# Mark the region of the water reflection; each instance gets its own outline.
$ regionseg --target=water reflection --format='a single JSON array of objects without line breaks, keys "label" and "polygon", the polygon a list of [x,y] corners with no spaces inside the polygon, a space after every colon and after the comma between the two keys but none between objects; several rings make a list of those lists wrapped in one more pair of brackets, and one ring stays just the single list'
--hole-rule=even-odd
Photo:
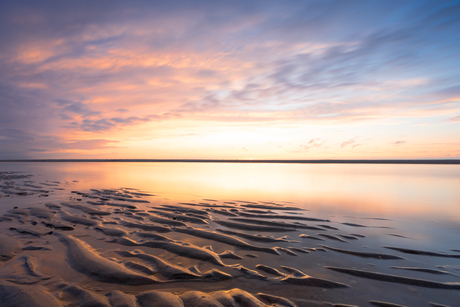
[{"label": "water reflection", "polygon": [[79,189],[132,187],[151,192],[172,202],[185,200],[192,201],[200,201],[204,199],[291,202],[298,206],[325,214],[392,217],[397,216],[440,218],[460,222],[460,167],[447,165],[402,165],[300,164],[172,163],[83,163],[0,163],[0,169],[30,172],[37,175],[36,180],[54,180],[65,181]]},{"label": "water reflection", "polygon": [[[22,239],[22,226],[26,225],[36,230],[64,221],[71,230],[71,234],[108,253],[114,248],[113,231],[121,231],[123,238],[114,239],[121,246],[147,248],[147,251],[184,267],[201,266],[204,272],[210,268],[209,264],[203,265],[201,256],[216,252],[212,259],[227,258],[229,246],[246,268],[253,269],[260,263],[274,267],[286,264],[307,275],[352,285],[348,290],[350,302],[362,305],[373,299],[386,298],[388,293],[415,301],[409,305],[421,305],[404,286],[381,284],[377,287],[372,282],[355,280],[339,271],[330,271],[330,267],[356,269],[410,277],[408,284],[413,285],[415,278],[426,278],[415,273],[395,272],[395,268],[414,267],[451,270],[446,276],[431,277],[434,283],[455,281],[458,265],[459,199],[459,166],[403,165],[337,165],[273,164],[162,163],[0,163],[0,171],[21,171],[32,174],[32,178],[18,178],[10,182],[0,182],[0,209],[4,234]],[[298,291],[294,284],[282,289],[277,285],[270,290],[286,296],[307,295],[310,300],[310,292]],[[265,284],[257,284],[249,277],[246,287],[239,277],[232,286],[221,283],[222,289],[244,286],[254,292]],[[32,209],[53,208],[49,220],[38,223]],[[427,301],[437,299],[441,294],[437,288],[423,291]],[[249,243],[236,241],[235,237],[254,240],[259,247],[247,249]],[[168,242],[185,242],[180,253],[161,240]],[[447,303],[459,300],[455,293],[441,293]],[[232,278],[237,275],[232,266],[226,267],[216,260]],[[58,233],[59,241],[75,240]],[[134,188],[156,195],[149,196],[127,188]],[[284,207],[262,202],[285,203]],[[331,290],[328,300],[338,299],[333,295]],[[54,248],[63,248],[56,240]],[[163,255],[165,250],[177,256]],[[278,251],[268,254],[267,248]],[[157,239],[144,242],[145,237]],[[256,203],[230,202],[236,200]],[[222,237],[230,232],[233,237]],[[48,267],[54,267],[54,263],[47,263]],[[265,231],[268,236],[259,236]],[[113,290],[109,286],[104,291]]]}]

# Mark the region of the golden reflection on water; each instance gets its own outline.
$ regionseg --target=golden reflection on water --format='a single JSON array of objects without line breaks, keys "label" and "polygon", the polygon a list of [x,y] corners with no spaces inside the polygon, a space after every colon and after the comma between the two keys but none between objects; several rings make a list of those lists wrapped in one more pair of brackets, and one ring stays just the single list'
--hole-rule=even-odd
[{"label": "golden reflection on water", "polygon": [[69,182],[70,186],[80,190],[91,189],[130,187],[157,194],[157,198],[151,198],[152,202],[166,198],[171,202],[190,201],[203,201],[203,199],[256,201],[293,202],[297,206],[314,211],[323,215],[345,215],[389,217],[394,216],[413,216],[438,217],[460,222],[460,167],[455,165],[374,165],[352,164],[275,164],[229,163],[173,163],[81,162],[63,163],[18,163],[0,164],[0,170],[13,170],[26,171],[37,175],[34,180],[55,180]]}]

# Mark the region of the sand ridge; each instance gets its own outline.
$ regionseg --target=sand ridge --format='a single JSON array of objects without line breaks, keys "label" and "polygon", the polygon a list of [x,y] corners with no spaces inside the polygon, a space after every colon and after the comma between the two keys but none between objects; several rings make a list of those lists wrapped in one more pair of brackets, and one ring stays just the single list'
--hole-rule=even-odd
[{"label": "sand ridge", "polygon": [[[363,289],[389,287],[394,291],[406,286],[442,291],[444,296],[452,301],[450,293],[460,289],[457,275],[448,270],[459,257],[455,248],[449,252],[429,251],[422,248],[396,247],[400,241],[391,241],[393,246],[372,244],[376,231],[395,227],[392,219],[368,217],[366,225],[345,221],[346,217],[315,217],[316,213],[293,206],[275,202],[223,201],[208,199],[204,202],[179,202],[175,204],[156,204],[154,194],[130,188],[77,190],[64,191],[60,182],[34,182],[31,176],[12,173],[1,174],[0,190],[4,197],[21,197],[30,199],[29,206],[5,209],[0,219],[0,299],[2,306],[159,306],[355,306],[359,305],[398,306],[397,300],[384,299],[375,290],[363,295]],[[422,267],[414,266],[422,257],[447,259],[444,272],[426,263]],[[36,201],[43,195],[49,195],[53,201]],[[405,240],[401,237],[391,236],[389,240]],[[356,233],[345,231],[352,227]],[[357,299],[356,293],[361,293],[362,297]],[[373,287],[366,288],[366,282]]]}]

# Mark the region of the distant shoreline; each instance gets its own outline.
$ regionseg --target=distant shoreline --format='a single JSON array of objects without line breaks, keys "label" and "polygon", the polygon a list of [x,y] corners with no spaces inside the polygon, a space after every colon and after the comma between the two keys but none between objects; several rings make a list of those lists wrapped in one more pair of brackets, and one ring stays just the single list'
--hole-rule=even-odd
[{"label": "distant shoreline", "polygon": [[253,160],[223,159],[0,159],[0,163],[23,162],[152,162],[187,163],[269,163],[274,164],[278,163],[283,164],[431,164],[454,165],[460,165],[460,159],[393,159],[395,160],[387,159],[352,160],[350,159],[323,159],[301,160],[278,160],[274,159],[270,160],[265,160],[261,159]]}]

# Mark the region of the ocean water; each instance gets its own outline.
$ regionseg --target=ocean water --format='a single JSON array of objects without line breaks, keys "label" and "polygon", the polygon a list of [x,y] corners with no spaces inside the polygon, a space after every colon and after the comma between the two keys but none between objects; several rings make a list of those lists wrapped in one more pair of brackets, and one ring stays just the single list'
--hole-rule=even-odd
[{"label": "ocean water", "polygon": [[[132,188],[155,194],[149,201],[159,204],[176,204],[180,202],[204,202],[208,199],[223,201],[236,201],[273,202],[283,204],[291,204],[310,211],[316,216],[342,222],[354,222],[372,218],[388,219],[402,227],[405,234],[424,240],[426,245],[433,248],[460,248],[460,165],[452,165],[313,164],[205,163],[93,162],[19,162],[17,163],[0,163],[0,171],[14,171],[34,175],[31,179],[36,182],[55,181],[61,182],[66,190],[76,190]],[[30,206],[31,199],[16,197],[12,199],[2,198],[0,206],[5,207],[23,201]],[[40,199],[40,202],[50,201],[54,197],[58,198],[69,191],[55,191],[54,195],[50,195],[47,199]]]},{"label": "ocean water", "polygon": [[[459,281],[460,269],[460,165],[283,164],[237,163],[67,162],[29,162],[24,163],[0,163],[0,215],[4,215],[0,226],[7,235],[22,240],[26,245],[28,237],[11,231],[11,227],[31,227],[34,218],[23,219],[20,212],[14,212],[13,208],[45,207],[49,203],[60,204],[68,201],[60,210],[76,215],[90,217],[81,212],[81,206],[107,210],[109,216],[96,218],[103,225],[115,225],[129,232],[132,239],[143,241],[136,234],[140,231],[126,228],[122,221],[138,222],[128,210],[105,206],[103,194],[116,197],[108,201],[135,205],[146,216],[159,214],[180,208],[189,213],[173,213],[185,217],[196,209],[206,211],[206,224],[187,223],[186,227],[172,228],[166,235],[173,239],[203,248],[209,245],[217,253],[223,253],[229,249],[241,256],[241,260],[224,260],[230,264],[241,264],[250,270],[256,270],[258,263],[282,270],[286,265],[313,277],[345,284],[349,288],[333,290],[325,287],[286,284],[273,278],[255,281],[254,276],[242,276],[230,266],[225,268],[225,272],[233,276],[232,280],[206,283],[174,281],[169,289],[178,292],[186,290],[214,291],[227,290],[237,287],[252,293],[266,292],[291,299],[301,306],[309,300],[353,304],[366,307],[372,299],[410,306],[428,306],[429,301],[460,307]],[[208,232],[233,231],[253,235],[263,234],[278,240],[274,243],[257,242],[252,244],[278,249],[279,255],[243,250],[230,245],[187,234],[188,229]],[[114,238],[97,232],[93,226],[76,225],[75,230],[67,232],[97,249],[99,254],[113,258]],[[78,275],[65,275],[70,269],[53,269],[44,251],[36,251],[34,257],[40,257],[44,267],[63,277],[70,283],[88,283],[104,292],[117,289],[134,293],[152,289],[147,287],[139,288],[77,279]],[[295,230],[266,232],[233,228],[224,223],[238,220],[250,224],[255,221],[280,223],[281,227],[300,226]],[[185,267],[194,265],[203,271],[212,268],[208,263],[175,256],[160,249],[144,247],[144,251]],[[409,282],[382,281],[360,276],[353,269],[409,278]],[[50,240],[54,249],[59,252],[64,247],[49,235],[48,239],[36,238],[36,244]],[[443,287],[456,283],[454,289],[439,289],[435,286],[420,286],[420,280],[438,283]],[[364,257],[349,252],[396,256],[400,258]],[[271,220],[258,215],[257,210],[270,211],[269,215],[283,217]],[[238,212],[237,217],[222,216],[221,208]],[[117,195],[134,195],[133,201],[116,199]],[[302,220],[288,219],[289,215],[318,220]],[[332,269],[339,268],[354,271],[349,274]],[[57,291],[51,282],[47,287],[50,292]],[[444,272],[422,272],[420,268]],[[57,215],[56,220],[66,218],[63,213]],[[0,265],[0,273],[9,269]],[[153,220],[147,218],[140,223],[149,223]],[[118,248],[134,249],[119,244]],[[44,229],[39,223],[34,229]]]}]

